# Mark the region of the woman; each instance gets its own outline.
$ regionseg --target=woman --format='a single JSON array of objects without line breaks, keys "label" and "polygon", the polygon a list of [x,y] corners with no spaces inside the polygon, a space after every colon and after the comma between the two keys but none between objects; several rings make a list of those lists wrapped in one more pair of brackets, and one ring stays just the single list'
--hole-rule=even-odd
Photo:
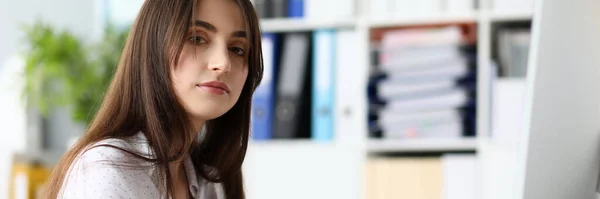
[{"label": "woman", "polygon": [[246,151],[249,134],[251,96],[263,76],[260,34],[257,17],[250,2],[246,0],[146,0],[143,5],[134,23],[114,77],[99,111],[87,131],[74,147],[63,156],[52,175],[44,197],[49,198],[214,198],[240,199],[244,197],[241,167]]}]

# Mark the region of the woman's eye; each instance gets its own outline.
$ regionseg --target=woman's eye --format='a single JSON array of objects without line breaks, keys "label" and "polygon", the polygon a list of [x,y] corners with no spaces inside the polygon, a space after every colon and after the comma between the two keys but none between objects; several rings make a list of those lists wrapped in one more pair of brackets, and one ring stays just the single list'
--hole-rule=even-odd
[{"label": "woman's eye", "polygon": [[243,56],[245,55],[245,53],[243,49],[238,47],[233,47],[229,49],[231,50],[230,51],[238,55]]},{"label": "woman's eye", "polygon": [[207,43],[207,42],[203,37],[197,36],[191,36],[193,37],[189,37],[188,40],[194,44],[198,45]]}]

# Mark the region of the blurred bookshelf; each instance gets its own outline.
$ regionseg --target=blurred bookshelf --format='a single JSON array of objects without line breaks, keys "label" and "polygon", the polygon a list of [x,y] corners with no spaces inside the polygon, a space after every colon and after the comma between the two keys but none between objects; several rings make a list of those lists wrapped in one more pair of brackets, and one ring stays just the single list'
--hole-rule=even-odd
[{"label": "blurred bookshelf", "polygon": [[[336,46],[335,49],[358,49],[353,52],[345,52],[348,60],[343,63],[333,63],[345,69],[332,68],[335,94],[333,109],[334,127],[328,139],[316,139],[313,134],[308,138],[253,140],[249,150],[264,151],[272,151],[276,148],[311,151],[318,154],[320,149],[323,153],[331,153],[331,158],[318,159],[320,164],[338,164],[342,161],[348,161],[347,165],[358,162],[361,166],[356,172],[366,171],[368,178],[358,177],[338,185],[349,190],[356,187],[351,199],[374,198],[373,192],[386,193],[389,197],[398,192],[370,187],[366,182],[373,182],[378,178],[376,174],[368,174],[375,168],[387,168],[394,163],[399,168],[411,168],[404,161],[439,167],[456,164],[479,173],[466,170],[457,170],[452,172],[461,172],[467,178],[451,180],[457,184],[472,185],[477,195],[460,196],[459,198],[488,198],[483,196],[493,196],[493,186],[502,186],[490,179],[488,173],[501,158],[494,158],[507,153],[502,150],[513,150],[517,146],[513,143],[495,141],[492,122],[494,82],[506,77],[506,60],[516,56],[506,56],[505,51],[525,41],[521,32],[503,31],[505,27],[513,28],[512,23],[526,28],[532,19],[532,9],[528,8],[530,1],[459,0],[395,1],[395,4],[387,4],[382,0],[357,0],[352,2],[354,6],[339,5],[343,8],[353,8],[349,18],[348,13],[338,16],[325,14],[321,17],[308,16],[300,17],[269,17],[261,19],[262,33],[279,35],[282,41],[287,34],[298,32],[310,32],[311,53],[320,42],[314,40],[317,32],[323,30],[335,32],[331,38],[335,39],[340,32],[352,32],[356,35],[352,39],[344,38],[336,41],[355,43],[349,46]],[[444,137],[436,138],[406,137],[401,131],[390,133],[390,129],[373,133],[372,124],[378,122],[363,119],[379,109],[373,109],[369,88],[373,86],[370,80],[380,71],[381,64],[372,62],[378,57],[373,55],[373,49],[381,47],[386,33],[391,31],[447,28],[458,26],[463,38],[459,48],[469,48],[470,69],[475,75],[475,88],[471,96],[476,105],[470,109],[471,121],[468,128],[459,128],[460,136],[448,138]],[[411,13],[415,10],[423,11],[436,6],[441,6],[434,12],[416,14],[411,16],[402,13]],[[315,177],[325,175],[331,171],[317,169],[308,171]],[[447,188],[451,185],[434,182],[431,187],[443,186]],[[337,7],[329,7],[318,11],[335,11]],[[284,55],[283,44],[276,45]],[[512,10],[511,4],[523,6]],[[310,5],[311,0],[304,0],[305,6]],[[386,155],[395,154],[387,159],[380,156]],[[348,155],[347,151],[354,151],[354,156]],[[416,154],[430,154],[420,158]],[[437,188],[425,192],[436,193]],[[498,74],[495,67],[503,68]],[[344,160],[337,159],[338,156],[348,158]],[[318,63],[313,57],[312,64]],[[474,182],[484,182],[475,186]],[[403,183],[387,181],[392,184]],[[305,13],[314,13],[305,9]],[[354,89],[341,91],[336,89]],[[407,194],[412,190],[404,190]],[[400,193],[396,198],[402,198]]]},{"label": "blurred bookshelf", "polygon": [[[391,164],[415,159],[414,154],[425,153],[437,155],[419,163],[441,169],[444,165],[457,163],[470,169],[467,174],[477,176],[476,182],[487,180],[481,185],[473,185],[473,189],[487,190],[496,185],[485,173],[491,162],[496,162],[494,154],[503,154],[503,150],[516,148],[516,144],[494,141],[491,122],[493,95],[492,85],[497,81],[493,66],[504,67],[499,43],[494,24],[519,23],[531,21],[532,12],[511,12],[494,10],[493,0],[397,0],[408,4],[398,7],[386,6],[385,0],[331,0],[338,3],[315,4],[315,0],[287,0],[287,2],[305,2],[304,16],[284,17],[280,14],[267,14],[259,10],[260,20],[260,25],[263,36],[263,52],[265,63],[272,62],[283,67],[279,68],[271,66],[264,72],[277,74],[264,79],[262,84],[271,85],[267,102],[271,107],[270,119],[263,121],[265,125],[251,131],[246,160],[244,164],[249,199],[302,198],[340,198],[355,199],[372,198],[371,191],[377,189],[364,184],[373,180],[362,175],[382,165],[370,165],[374,160],[381,161],[384,168],[392,168]],[[470,95],[474,102],[470,127],[456,130],[460,135],[452,138],[426,138],[420,137],[398,138],[402,133],[388,137],[385,133],[372,133],[371,122],[367,119],[373,110],[368,91],[373,74],[378,72],[371,60],[379,58],[371,51],[382,45],[386,33],[410,29],[429,30],[456,26],[466,42],[460,41],[460,49],[467,43],[473,60],[469,67],[475,78],[474,94]],[[294,131],[284,135],[273,135],[279,125],[274,125],[277,116],[295,112],[290,110],[309,111],[300,117],[310,120],[291,124],[278,124]],[[291,104],[306,101],[312,102],[287,110],[274,110],[291,103],[278,104],[281,99],[288,100],[290,96],[278,96],[280,84],[287,82],[291,86],[303,85],[293,90],[309,95],[295,94]],[[408,13],[412,10],[427,10],[422,7],[437,7],[428,14],[411,16],[391,16],[398,13]],[[390,161],[380,158],[379,154],[413,154],[409,157],[397,156]],[[324,99],[328,104],[323,108],[315,98],[323,94],[332,94]],[[315,85],[327,84],[329,90],[317,94]],[[433,193],[442,186],[440,182],[434,182],[436,190],[422,191]],[[445,7],[451,2],[463,2],[451,8]],[[309,191],[299,191],[294,188],[310,186]],[[255,99],[264,92],[258,88],[254,95]],[[303,70],[283,70],[289,65]],[[255,5],[259,2],[279,2],[263,0],[252,0]],[[512,45],[512,37],[506,37],[506,44]],[[262,128],[270,129],[267,134],[261,134]],[[294,78],[298,74],[305,74],[303,78]],[[457,184],[471,184],[459,180]],[[310,11],[311,6],[320,12]],[[452,156],[457,152],[464,156]],[[439,179],[443,172],[433,178]],[[399,164],[403,168],[414,168]],[[259,102],[253,102],[253,109]],[[323,111],[328,115],[322,118]],[[483,198],[478,195],[470,198]],[[483,195],[495,195],[488,192]]]},{"label": "blurred bookshelf", "polygon": [[[319,29],[354,29],[357,25],[357,19],[353,18],[348,18],[319,20],[313,19],[289,18],[277,18],[273,19],[261,19],[261,31],[266,32],[285,32],[308,31]],[[367,20],[367,26],[371,28],[399,27],[404,26],[418,26],[442,24],[473,23],[483,19],[485,17],[474,11],[475,12],[460,14],[446,14],[434,16],[407,18],[372,19]],[[532,13],[525,12],[515,13],[501,13],[489,12],[489,18],[491,22],[503,22],[526,21],[530,21],[532,18]]]}]

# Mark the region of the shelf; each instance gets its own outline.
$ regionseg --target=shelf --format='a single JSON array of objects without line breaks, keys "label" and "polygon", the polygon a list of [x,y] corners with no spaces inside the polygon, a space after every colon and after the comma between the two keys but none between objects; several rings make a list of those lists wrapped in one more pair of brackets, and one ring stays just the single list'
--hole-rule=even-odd
[{"label": "shelf", "polygon": [[[332,20],[334,19],[322,20],[295,18],[281,18],[279,19],[261,19],[261,28],[262,32],[284,32],[307,31],[311,31],[317,29],[322,29],[329,28],[333,29],[354,28],[357,22],[354,18],[340,19]],[[404,26],[428,25],[457,23],[473,23],[479,21],[480,15],[476,13],[470,13],[472,14],[450,15],[442,15],[426,17],[421,17],[397,19],[389,19],[371,20],[367,23],[369,28],[378,28]],[[489,15],[491,22],[526,21],[531,20],[533,13],[493,13]]]},{"label": "shelf", "polygon": [[301,145],[322,144],[328,144],[331,142],[319,142],[308,138],[296,139],[279,139],[259,140],[254,140],[250,137],[249,144],[256,145]]},{"label": "shelf", "polygon": [[522,21],[528,21],[532,19],[532,15],[534,14],[530,13],[523,12],[521,13],[494,13],[490,15],[490,20],[493,22],[503,22]]},{"label": "shelf", "polygon": [[261,140],[254,140],[250,139],[248,145],[249,148],[259,148],[263,149],[270,148],[276,149],[279,148],[335,148],[338,144],[332,141],[320,141],[308,139],[283,139]]},{"label": "shelf", "polygon": [[463,138],[459,139],[425,139],[403,140],[370,140],[367,147],[369,152],[373,153],[396,152],[434,152],[457,151],[475,151],[477,147],[477,142],[475,138]]},{"label": "shelf", "polygon": [[474,14],[454,15],[444,15],[427,17],[396,19],[374,20],[370,21],[369,26],[371,28],[379,28],[386,27],[403,26],[426,25],[444,24],[451,23],[469,23],[477,21],[477,14],[473,13]]},{"label": "shelf", "polygon": [[[479,148],[484,149],[488,149],[492,148],[498,150],[498,149],[507,150],[515,150],[519,148],[519,144],[518,140],[509,141],[507,140],[499,140],[491,138],[479,138],[478,145]],[[514,138],[517,139],[519,138]]]},{"label": "shelf", "polygon": [[304,19],[292,19],[284,18],[282,19],[261,19],[261,32],[284,32],[305,31],[309,31],[317,29],[324,29],[329,28],[333,29],[350,28],[355,28],[356,20],[352,18],[347,19],[333,20],[326,20]]}]

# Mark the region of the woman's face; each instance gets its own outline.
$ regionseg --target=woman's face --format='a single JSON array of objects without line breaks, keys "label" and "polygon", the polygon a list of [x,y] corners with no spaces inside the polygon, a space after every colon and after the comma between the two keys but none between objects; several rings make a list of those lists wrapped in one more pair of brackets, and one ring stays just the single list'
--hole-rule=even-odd
[{"label": "woman's face", "polygon": [[241,93],[248,74],[248,67],[247,62],[249,43],[244,20],[240,8],[233,0],[199,0],[194,11],[194,18],[184,39],[185,43],[177,63],[171,67],[172,81],[176,93],[194,123],[202,122],[217,118],[231,109],[237,101]]}]

